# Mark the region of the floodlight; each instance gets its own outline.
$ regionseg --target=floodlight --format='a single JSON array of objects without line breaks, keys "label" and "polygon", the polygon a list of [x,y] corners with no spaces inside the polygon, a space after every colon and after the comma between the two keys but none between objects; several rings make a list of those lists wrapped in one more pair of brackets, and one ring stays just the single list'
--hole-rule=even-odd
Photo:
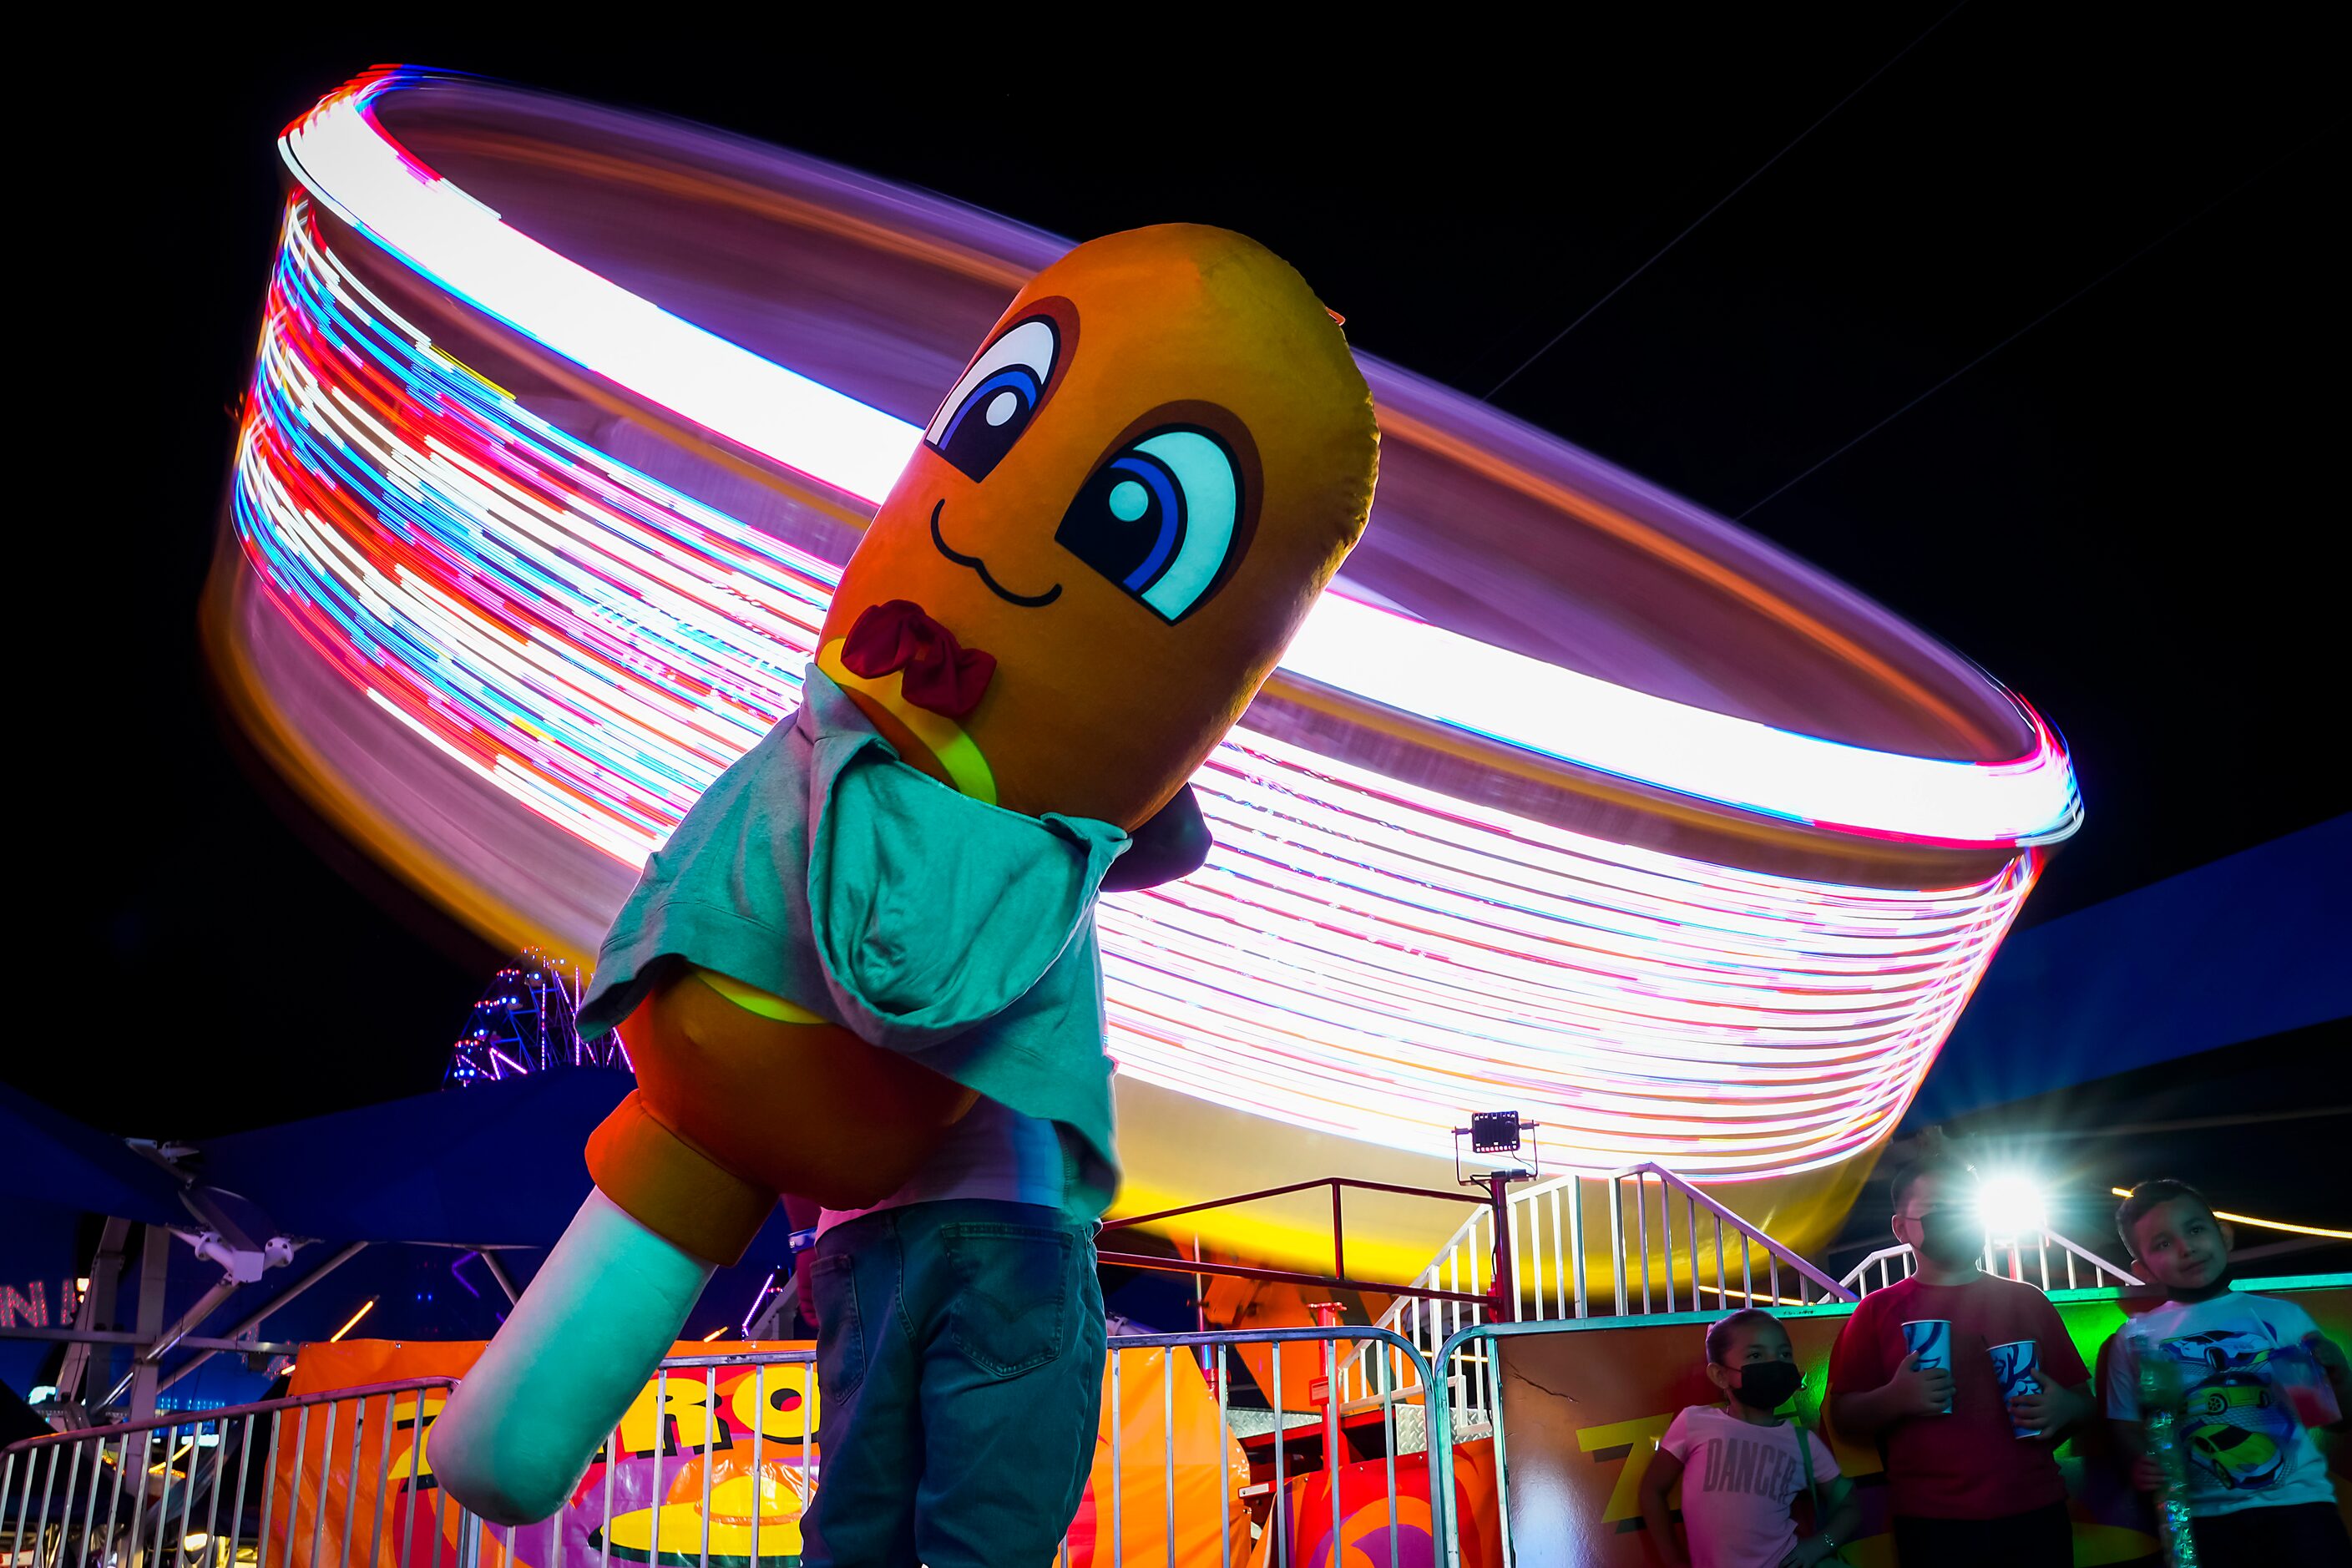
[{"label": "floodlight", "polygon": [[2047,1206],[2042,1184],[2027,1173],[2011,1172],[1989,1175],[1981,1184],[1979,1195],[1979,1213],[1989,1235],[2011,1237],[2041,1231],[2045,1226]]}]

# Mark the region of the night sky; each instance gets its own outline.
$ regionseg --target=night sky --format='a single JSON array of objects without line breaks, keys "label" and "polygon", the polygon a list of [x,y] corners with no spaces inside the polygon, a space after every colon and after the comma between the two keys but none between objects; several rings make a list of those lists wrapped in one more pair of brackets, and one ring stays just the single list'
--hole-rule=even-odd
[{"label": "night sky", "polygon": [[[2158,32],[2153,13],[1978,5],[1857,9],[1845,20],[1692,12],[1434,44],[1357,10],[1316,37],[1199,35],[1194,45],[1024,26],[939,37],[907,16],[863,37],[683,21],[674,38],[579,23],[536,37],[395,25],[366,29],[219,18],[202,37],[118,39],[19,67],[16,174],[22,493],[16,593],[29,713],[15,730],[37,1000],[1,1070],[27,1091],[121,1133],[194,1136],[426,1089],[499,956],[341,847],[247,762],[214,710],[194,626],[282,190],[275,132],[355,70],[388,59],[462,69],[703,121],[942,192],[1075,238],[1167,219],[1239,227],[1293,260],[1347,322],[1358,347],[1477,394],[1503,378],[1776,153],[1786,154],[1501,391],[1498,405],[1746,522],[1938,635],[2032,700],[2072,745],[2089,814],[2024,913],[2042,921],[2344,811],[2342,500],[2333,489],[2340,249],[2321,240],[2343,179],[2343,136],[2322,95],[2320,42],[2221,11]],[[2086,292],[1800,483],[1782,485],[2090,284]],[[1910,51],[1792,147],[1787,144],[1907,45]]]}]

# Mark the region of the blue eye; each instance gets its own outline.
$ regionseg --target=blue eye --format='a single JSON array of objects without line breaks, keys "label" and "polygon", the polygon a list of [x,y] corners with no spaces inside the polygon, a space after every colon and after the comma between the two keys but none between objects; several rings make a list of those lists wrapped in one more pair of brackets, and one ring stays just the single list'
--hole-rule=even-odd
[{"label": "blue eye", "polygon": [[1034,316],[1007,330],[975,360],[952,388],[924,434],[926,443],[973,480],[984,479],[1012,447],[1034,415],[1052,374],[1060,342],[1052,320]]},{"label": "blue eye", "polygon": [[1244,500],[1240,470],[1225,443],[1203,428],[1166,426],[1126,446],[1100,467],[1076,496],[1055,536],[1059,544],[1171,624],[1181,620],[1224,579],[1234,548]]}]

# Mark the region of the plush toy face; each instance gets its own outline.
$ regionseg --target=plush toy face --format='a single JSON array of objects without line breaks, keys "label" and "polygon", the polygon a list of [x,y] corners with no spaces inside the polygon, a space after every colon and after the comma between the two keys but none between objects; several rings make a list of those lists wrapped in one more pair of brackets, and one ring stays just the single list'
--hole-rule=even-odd
[{"label": "plush toy face", "polygon": [[1013,811],[1087,816],[1135,828],[1171,798],[1243,711],[1366,522],[1379,439],[1368,390],[1336,323],[1291,267],[1244,237],[1203,226],[1164,225],[1080,245],[1024,289],[952,388],[847,565],[824,629],[821,662],[914,764]]}]

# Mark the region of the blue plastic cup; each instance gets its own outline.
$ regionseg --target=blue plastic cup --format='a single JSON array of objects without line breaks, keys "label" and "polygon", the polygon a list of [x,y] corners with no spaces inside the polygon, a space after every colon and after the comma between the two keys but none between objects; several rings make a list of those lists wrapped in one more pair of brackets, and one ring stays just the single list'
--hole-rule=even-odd
[{"label": "blue plastic cup", "polygon": [[[1918,1357],[1921,1366],[1951,1371],[1951,1322],[1948,1320],[1919,1320],[1904,1321],[1901,1326],[1908,1352]],[[1949,1414],[1952,1405],[1948,1395],[1942,1413]]]},{"label": "blue plastic cup", "polygon": [[[2037,1341],[2026,1340],[1991,1346],[1989,1351],[1996,1378],[2004,1401],[2042,1392],[2044,1388],[2036,1375],[2038,1369]],[[2042,1435],[2032,1428],[2012,1423],[2013,1435],[2020,1438],[2038,1437]]]}]

